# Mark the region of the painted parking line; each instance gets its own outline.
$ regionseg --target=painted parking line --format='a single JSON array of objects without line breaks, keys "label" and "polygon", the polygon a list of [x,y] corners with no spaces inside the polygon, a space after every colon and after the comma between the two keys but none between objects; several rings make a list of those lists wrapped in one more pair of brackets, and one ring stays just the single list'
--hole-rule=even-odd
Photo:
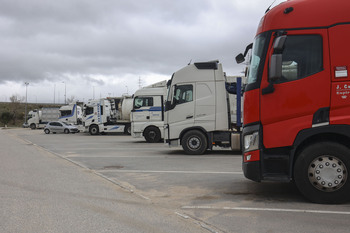
[{"label": "painted parking line", "polygon": [[318,210],[298,209],[288,209],[268,208],[260,208],[240,207],[223,207],[203,206],[183,206],[182,209],[190,209],[219,210],[225,210],[244,211],[262,211],[277,212],[281,212],[300,213],[304,213],[323,214],[329,214],[346,215],[350,215],[350,212],[346,211],[334,211]]},{"label": "painted parking line", "polygon": [[[160,159],[158,158],[175,159],[179,159],[179,157],[172,156],[168,155],[102,155],[102,156],[94,154],[90,155],[85,155],[87,154],[79,156],[80,157],[84,157],[91,158],[95,157],[96,158],[155,158]],[[206,156],[200,157],[201,160],[206,159],[227,159],[231,160],[233,159],[237,159],[241,160],[241,157],[223,156],[210,156],[212,157]],[[183,156],[185,157],[181,157],[181,159],[191,159],[198,158],[198,156]],[[75,152],[71,152],[69,153],[73,153]]]},{"label": "painted parking line", "polygon": [[108,169],[104,170],[98,170],[96,171],[103,172],[109,172],[128,173],[170,173],[195,174],[230,174],[239,175],[243,175],[243,172],[224,172],[206,171],[164,171],[146,170],[125,170],[111,169]]}]

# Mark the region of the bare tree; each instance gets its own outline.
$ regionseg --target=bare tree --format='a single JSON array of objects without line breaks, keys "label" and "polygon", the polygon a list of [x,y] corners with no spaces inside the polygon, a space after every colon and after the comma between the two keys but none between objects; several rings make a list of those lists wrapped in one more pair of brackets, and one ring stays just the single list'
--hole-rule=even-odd
[{"label": "bare tree", "polygon": [[76,101],[75,96],[72,95],[69,99],[68,97],[66,101],[67,101],[67,105],[68,104],[72,103]]},{"label": "bare tree", "polygon": [[9,99],[10,99],[10,111],[12,114],[12,118],[14,126],[16,124],[16,120],[22,120],[24,114],[22,113],[20,113],[20,106],[23,101],[24,103],[25,97],[22,97],[17,94],[13,94]]},{"label": "bare tree", "polygon": [[22,97],[17,94],[15,94],[13,95],[9,98],[11,103],[19,103],[24,102],[25,98],[23,95]]}]

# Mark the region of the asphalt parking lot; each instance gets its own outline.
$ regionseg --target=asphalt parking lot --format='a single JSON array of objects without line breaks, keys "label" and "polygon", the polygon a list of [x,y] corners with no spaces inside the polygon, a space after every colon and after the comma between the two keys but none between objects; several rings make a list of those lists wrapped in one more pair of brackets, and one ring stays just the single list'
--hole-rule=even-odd
[{"label": "asphalt parking lot", "polygon": [[169,148],[162,143],[148,144],[142,139],[136,139],[122,134],[112,135],[91,136],[87,134],[51,134],[47,135],[41,130],[19,129],[9,132],[12,134],[50,152],[79,166],[85,168],[130,192],[130,195],[138,195],[148,202],[164,206],[171,210],[181,218],[188,218],[197,220],[202,223],[205,230],[211,232],[348,232],[349,226],[348,221],[350,217],[350,203],[341,205],[321,205],[310,203],[303,198],[292,183],[256,183],[246,179],[243,175],[241,168],[241,156],[228,150],[217,150],[211,151],[201,156],[189,156],[184,154],[181,148]]}]

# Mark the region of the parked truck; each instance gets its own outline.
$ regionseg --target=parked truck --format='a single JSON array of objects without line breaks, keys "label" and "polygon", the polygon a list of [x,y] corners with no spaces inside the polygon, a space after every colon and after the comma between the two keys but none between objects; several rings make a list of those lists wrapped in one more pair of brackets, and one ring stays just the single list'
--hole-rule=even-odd
[{"label": "parked truck", "polygon": [[134,95],[133,102],[133,108],[131,112],[131,133],[134,138],[144,137],[147,142],[152,143],[158,142],[164,138],[164,102],[166,97],[167,91],[167,81],[166,80],[150,85],[136,91]]},{"label": "parked truck", "polygon": [[[244,94],[243,159],[243,169],[245,177],[258,182],[265,180],[294,182],[302,194],[312,202],[321,203],[342,203],[350,200],[350,79],[349,71],[350,65],[350,1],[346,0],[331,1],[327,0],[291,0],[282,3],[268,11],[260,21],[252,48],[247,83]],[[251,46],[246,49],[245,55],[241,54],[236,57],[237,62],[242,62]]]},{"label": "parked truck", "polygon": [[67,105],[61,106],[59,109],[60,114],[59,119],[61,121],[71,124],[77,125],[81,125],[82,123],[82,118],[83,114],[82,111],[82,107],[83,103],[81,102],[75,102]]},{"label": "parked truck", "polygon": [[165,140],[171,147],[181,145],[187,154],[203,154],[206,150],[211,149],[215,146],[224,147],[231,147],[232,150],[240,150],[240,116],[236,117],[237,121],[232,121],[232,111],[229,109],[234,107],[240,110],[235,113],[240,114],[241,79],[237,77],[236,94],[236,102],[230,104],[230,99],[226,90],[227,82],[226,76],[222,68],[222,64],[217,61],[190,64],[174,73],[168,84],[168,94],[165,109]]},{"label": "parked truck", "polygon": [[51,121],[57,121],[59,117],[59,108],[53,107],[49,108],[45,108],[37,109],[29,111],[28,116],[27,124],[31,129],[44,128],[47,123]]},{"label": "parked truck", "polygon": [[132,105],[133,100],[131,96],[124,96],[122,97],[113,97],[103,98],[95,100],[91,100],[84,104],[83,125],[85,127],[85,131],[88,132],[92,135],[97,135],[103,133],[123,132],[126,134],[131,134],[131,129],[130,116]]}]

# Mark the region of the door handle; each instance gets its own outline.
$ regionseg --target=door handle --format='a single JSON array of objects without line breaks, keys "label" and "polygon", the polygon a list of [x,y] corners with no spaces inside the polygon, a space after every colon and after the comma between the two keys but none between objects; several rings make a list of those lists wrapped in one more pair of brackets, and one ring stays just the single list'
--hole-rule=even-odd
[{"label": "door handle", "polygon": [[186,119],[190,119],[194,117],[192,116],[187,116]]}]

